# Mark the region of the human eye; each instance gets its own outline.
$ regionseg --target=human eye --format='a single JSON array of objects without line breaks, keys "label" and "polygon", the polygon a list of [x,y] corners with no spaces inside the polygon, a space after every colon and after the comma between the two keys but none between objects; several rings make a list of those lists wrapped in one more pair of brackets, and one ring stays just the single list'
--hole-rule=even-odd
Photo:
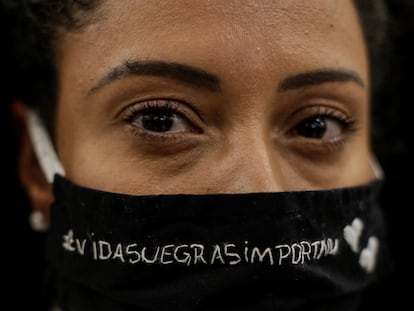
[{"label": "human eye", "polygon": [[313,106],[301,110],[295,113],[290,119],[291,126],[288,132],[288,138],[300,151],[309,152],[328,153],[339,150],[346,142],[358,129],[356,122],[348,113],[337,108],[322,106]]},{"label": "human eye", "polygon": [[134,135],[138,135],[150,140],[167,142],[170,140],[176,140],[181,135],[192,134],[201,132],[200,128],[196,125],[197,116],[192,110],[185,105],[179,102],[171,100],[158,99],[140,102],[132,105],[127,108],[123,114],[123,120],[125,125],[131,130]]}]

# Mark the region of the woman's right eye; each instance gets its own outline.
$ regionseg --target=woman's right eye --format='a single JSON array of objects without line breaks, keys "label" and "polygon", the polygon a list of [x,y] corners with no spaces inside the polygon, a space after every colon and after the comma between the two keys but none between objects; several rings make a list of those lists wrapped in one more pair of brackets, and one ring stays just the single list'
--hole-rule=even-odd
[{"label": "woman's right eye", "polygon": [[148,131],[162,133],[174,133],[190,131],[192,130],[191,124],[181,115],[170,110],[164,109],[150,109],[137,114],[134,119],[133,124],[134,125]]},{"label": "woman's right eye", "polygon": [[142,136],[158,138],[162,136],[163,140],[171,138],[174,139],[180,134],[193,133],[199,133],[201,132],[197,126],[190,119],[194,120],[196,117],[194,112],[190,111],[192,109],[184,107],[179,103],[169,100],[153,100],[135,104],[128,108],[124,114],[124,123],[131,129],[134,134],[141,134]]}]

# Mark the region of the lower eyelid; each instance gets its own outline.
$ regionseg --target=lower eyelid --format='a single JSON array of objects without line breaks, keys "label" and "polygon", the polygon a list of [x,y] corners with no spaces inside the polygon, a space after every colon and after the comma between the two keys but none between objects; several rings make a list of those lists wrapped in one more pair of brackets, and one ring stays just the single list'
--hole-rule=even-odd
[{"label": "lower eyelid", "polygon": [[161,143],[172,142],[177,140],[177,135],[175,134],[169,133],[171,134],[166,134],[162,132],[157,133],[155,132],[151,132],[144,129],[139,128],[135,126],[130,125],[130,131],[132,135],[137,136],[149,142],[157,143]]},{"label": "lower eyelid", "polygon": [[191,160],[193,152],[199,152],[196,150],[201,150],[200,147],[208,144],[208,141],[204,135],[199,135],[190,133],[177,135],[175,134],[153,134],[147,131],[145,131],[126,125],[124,130],[133,137],[129,139],[132,150],[136,150],[137,154],[145,155],[154,159],[158,157],[163,160],[167,157],[170,159],[178,159],[177,156],[180,155],[180,160],[183,155],[187,160]]},{"label": "lower eyelid", "polygon": [[319,140],[313,141],[309,139],[303,138],[305,139],[298,138],[284,143],[285,148],[287,148],[291,151],[295,153],[299,154],[307,158],[311,158],[320,157],[322,160],[326,155],[330,155],[334,154],[343,150],[347,142],[347,138],[340,139],[327,142],[323,142]]},{"label": "lower eyelid", "polygon": [[139,138],[143,141],[149,144],[160,145],[160,144],[164,145],[168,145],[185,144],[185,143],[192,144],[197,141],[200,137],[199,133],[191,132],[190,131],[186,132],[173,132],[169,133],[163,132],[157,132],[149,131],[133,125],[129,124],[125,124],[124,126],[127,131],[132,135]]}]

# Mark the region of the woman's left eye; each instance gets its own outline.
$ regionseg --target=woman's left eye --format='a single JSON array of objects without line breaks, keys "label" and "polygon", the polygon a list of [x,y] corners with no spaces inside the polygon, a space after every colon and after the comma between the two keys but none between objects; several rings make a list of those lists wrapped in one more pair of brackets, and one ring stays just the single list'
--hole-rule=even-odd
[{"label": "woman's left eye", "polygon": [[343,136],[347,129],[348,123],[333,117],[327,116],[313,116],[315,117],[310,117],[300,122],[294,129],[294,133],[298,136],[307,138],[323,140],[332,141],[337,139]]}]

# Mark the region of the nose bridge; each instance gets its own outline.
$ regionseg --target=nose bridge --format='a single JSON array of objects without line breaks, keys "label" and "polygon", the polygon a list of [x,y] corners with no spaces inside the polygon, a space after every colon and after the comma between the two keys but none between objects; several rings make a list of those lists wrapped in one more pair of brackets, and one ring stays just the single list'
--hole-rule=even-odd
[{"label": "nose bridge", "polygon": [[220,162],[226,167],[221,167],[226,173],[226,182],[221,185],[223,191],[236,193],[261,192],[275,192],[283,190],[280,182],[280,177],[277,168],[277,156],[275,151],[270,142],[268,143],[266,139],[261,135],[243,135],[243,139],[234,138],[228,145],[224,154],[225,160]]}]

